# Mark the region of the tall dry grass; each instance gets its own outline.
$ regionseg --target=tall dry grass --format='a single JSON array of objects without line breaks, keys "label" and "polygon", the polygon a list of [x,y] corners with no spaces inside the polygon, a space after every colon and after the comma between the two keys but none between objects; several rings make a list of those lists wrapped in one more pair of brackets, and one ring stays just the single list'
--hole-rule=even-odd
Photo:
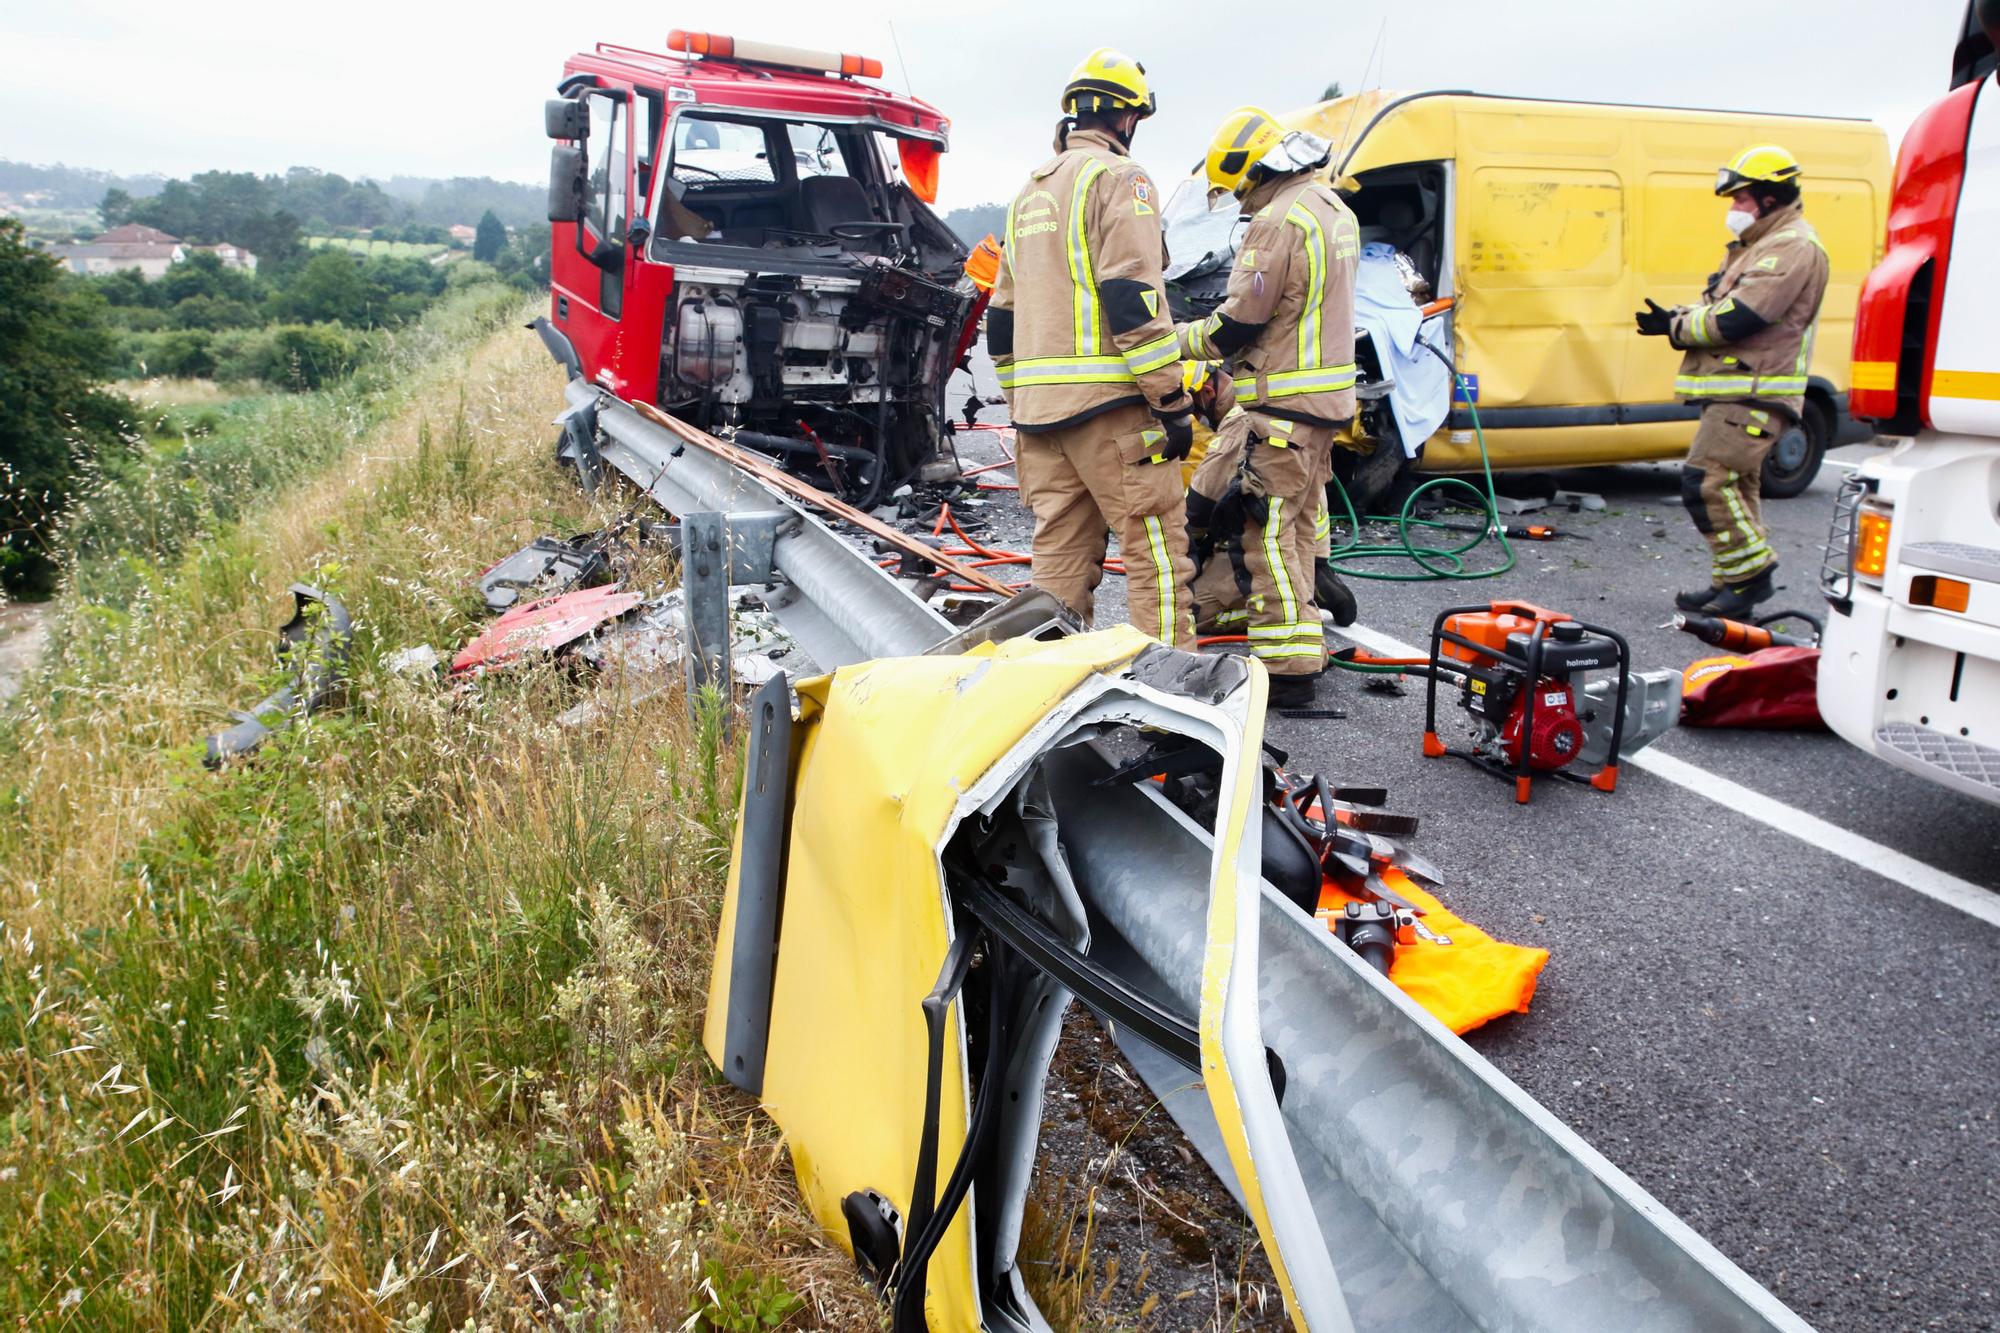
[{"label": "tall dry grass", "polygon": [[[399,411],[282,498],[161,565],[128,557],[115,597],[90,602],[74,589],[56,616],[57,653],[0,717],[0,1205],[0,1311],[38,1329],[876,1328],[880,1315],[802,1210],[775,1130],[711,1072],[695,1045],[738,768],[712,711],[696,722],[673,694],[586,733],[553,722],[583,686],[557,669],[487,682],[465,696],[385,670],[386,655],[419,642],[449,650],[480,623],[472,577],[533,534],[602,522],[549,459],[559,380],[532,336],[514,328],[408,369]],[[296,578],[340,595],[358,620],[351,683],[341,705],[281,734],[251,761],[214,774],[200,767],[200,735],[269,686],[270,648]]]}]

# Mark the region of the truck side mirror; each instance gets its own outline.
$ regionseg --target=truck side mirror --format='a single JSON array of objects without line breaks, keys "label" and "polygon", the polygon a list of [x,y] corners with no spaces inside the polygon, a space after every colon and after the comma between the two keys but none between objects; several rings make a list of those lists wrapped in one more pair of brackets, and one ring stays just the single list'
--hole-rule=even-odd
[{"label": "truck side mirror", "polygon": [[584,103],[580,99],[560,98],[545,101],[545,133],[548,138],[581,141],[589,136],[589,117]]},{"label": "truck side mirror", "polygon": [[547,206],[547,217],[550,222],[579,222],[583,216],[588,195],[585,149],[575,146],[555,145],[551,151]]}]

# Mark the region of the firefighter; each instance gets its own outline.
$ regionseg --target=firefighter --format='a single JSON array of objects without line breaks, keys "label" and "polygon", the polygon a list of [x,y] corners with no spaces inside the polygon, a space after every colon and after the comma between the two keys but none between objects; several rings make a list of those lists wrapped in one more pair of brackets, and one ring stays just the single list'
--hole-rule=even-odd
[{"label": "firefighter", "polygon": [[1718,171],[1714,194],[1732,200],[1724,221],[1734,235],[1719,270],[1709,280],[1699,304],[1665,309],[1649,298],[1635,319],[1641,336],[1663,336],[1686,353],[1675,385],[1678,396],[1702,407],[1698,429],[1681,473],[1681,495],[1692,520],[1711,547],[1711,579],[1708,587],[1675,595],[1680,610],[1740,618],[1773,595],[1776,559],[1760,509],[1761,467],[1775,440],[1802,425],[1802,410],[1816,321],[1829,276],[1828,252],[1801,211],[1799,162],[1781,146],[1763,145],[1746,149]]},{"label": "firefighter", "polygon": [[1135,127],[1156,105],[1141,64],[1116,51],[1101,47],[1078,65],[1064,91],[1054,156],[1034,170],[1009,208],[1002,264],[987,319],[987,339],[1017,432],[1017,473],[1022,501],[1034,514],[1031,579],[1091,622],[1107,544],[1107,526],[1116,533],[1126,572],[1130,619],[1136,627],[1178,648],[1194,646],[1188,587],[1194,571],[1186,547],[1180,464],[1193,444],[1192,400],[1182,383],[1179,348],[1165,300],[1162,270],[1165,252],[1158,190],[1128,154]]},{"label": "firefighter", "polygon": [[1225,117],[1207,152],[1205,166],[1212,197],[1234,194],[1247,220],[1224,301],[1213,313],[1178,330],[1186,357],[1224,360],[1231,368],[1243,416],[1239,460],[1226,477],[1216,477],[1227,450],[1220,439],[1188,494],[1189,526],[1204,547],[1241,539],[1251,650],[1272,674],[1271,701],[1280,706],[1310,703],[1327,658],[1313,579],[1335,435],[1354,414],[1354,287],[1359,248],[1357,219],[1318,174],[1330,158],[1330,145],[1313,135],[1285,131],[1269,112],[1245,106]]}]

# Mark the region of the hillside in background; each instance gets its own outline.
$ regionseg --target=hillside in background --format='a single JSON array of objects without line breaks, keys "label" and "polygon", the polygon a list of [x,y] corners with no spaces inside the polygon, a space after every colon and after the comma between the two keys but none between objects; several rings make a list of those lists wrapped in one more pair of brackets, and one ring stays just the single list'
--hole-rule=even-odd
[{"label": "hillside in background", "polygon": [[992,203],[954,209],[944,214],[943,221],[968,245],[975,245],[989,233],[999,237],[1004,232],[1007,207],[1006,203]]},{"label": "hillside in background", "polygon": [[546,188],[542,185],[497,180],[490,177],[455,177],[447,180],[410,176],[392,176],[381,187],[391,196],[411,205],[412,220],[420,224],[447,226],[474,221],[485,211],[490,210],[510,227],[530,226],[546,221]]},{"label": "hillside in background", "polygon": [[109,189],[122,189],[136,197],[154,194],[165,184],[167,177],[156,174],[121,175],[110,172],[58,164],[43,166],[0,159],[0,193],[12,196],[18,201],[29,195],[47,196],[34,206],[51,209],[95,209]]},{"label": "hillside in background", "polygon": [[[180,226],[152,223],[178,235],[202,229],[199,218],[187,216],[186,203],[195,195],[226,184],[229,192],[242,197],[256,196],[266,212],[286,211],[299,219],[307,232],[416,224],[433,226],[470,225],[489,209],[510,227],[528,226],[544,220],[544,187],[481,176],[444,179],[409,176],[351,178],[309,167],[292,167],[282,175],[241,172],[205,172],[184,181],[153,174],[128,175],[61,164],[43,166],[0,159],[0,193],[12,201],[1,212],[17,212],[34,223],[36,214],[63,214],[62,221],[88,230],[88,219],[69,215],[100,209],[109,194],[118,203],[113,211],[146,201],[161,201],[138,211],[167,214]],[[124,219],[104,218],[103,226]]]}]

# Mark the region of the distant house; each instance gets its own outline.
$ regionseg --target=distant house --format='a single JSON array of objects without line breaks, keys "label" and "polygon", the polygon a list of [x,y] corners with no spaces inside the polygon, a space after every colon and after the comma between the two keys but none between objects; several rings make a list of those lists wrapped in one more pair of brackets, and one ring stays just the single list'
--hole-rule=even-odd
[{"label": "distant house", "polygon": [[222,244],[190,247],[192,250],[209,252],[217,256],[225,269],[240,269],[251,272],[256,271],[258,261],[255,254],[233,244],[223,243]]},{"label": "distant house", "polygon": [[137,224],[125,224],[106,231],[90,242],[52,245],[48,251],[74,272],[87,275],[101,275],[123,270],[136,270],[148,281],[164,276],[170,266],[186,258],[187,249],[179,239],[155,228]]},{"label": "distant house", "polygon": [[475,227],[462,224],[449,226],[448,232],[453,242],[467,246],[473,245],[476,240],[477,233]]}]

